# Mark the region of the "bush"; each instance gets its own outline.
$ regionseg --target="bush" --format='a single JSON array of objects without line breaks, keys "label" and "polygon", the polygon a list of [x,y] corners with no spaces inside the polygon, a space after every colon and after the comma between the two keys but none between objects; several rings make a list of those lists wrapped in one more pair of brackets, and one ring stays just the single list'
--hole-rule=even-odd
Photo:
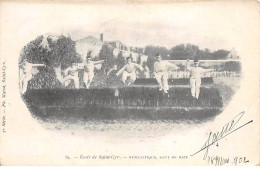
[{"label": "bush", "polygon": [[47,40],[49,48],[45,47],[41,45],[45,37],[43,36],[39,36],[24,47],[20,55],[20,62],[24,62],[25,57],[30,63],[37,64],[41,63],[46,65],[46,67],[39,67],[38,69],[40,70],[29,83],[29,88],[54,88],[60,85],[57,79],[53,69],[54,65],[61,65],[61,68],[64,69],[70,66],[74,62],[82,62],[81,57],[77,54],[75,46],[76,44],[70,37],[66,37],[62,35],[63,36],[59,36],[57,40],[52,39],[51,37],[47,37]]}]

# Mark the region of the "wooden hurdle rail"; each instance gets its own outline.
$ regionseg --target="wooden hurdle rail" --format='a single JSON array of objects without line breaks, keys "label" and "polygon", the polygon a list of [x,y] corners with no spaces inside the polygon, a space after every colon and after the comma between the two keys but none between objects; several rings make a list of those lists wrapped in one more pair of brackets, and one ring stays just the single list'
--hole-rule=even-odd
[{"label": "wooden hurdle rail", "polygon": [[[158,85],[158,84],[155,78],[139,78],[135,80],[134,84],[137,85]],[[190,85],[190,79],[188,78],[177,78],[179,79],[173,78],[169,78],[168,80],[168,84],[171,85]],[[214,83],[213,78],[211,77],[205,77],[201,78],[201,81],[202,85],[210,85]]]}]

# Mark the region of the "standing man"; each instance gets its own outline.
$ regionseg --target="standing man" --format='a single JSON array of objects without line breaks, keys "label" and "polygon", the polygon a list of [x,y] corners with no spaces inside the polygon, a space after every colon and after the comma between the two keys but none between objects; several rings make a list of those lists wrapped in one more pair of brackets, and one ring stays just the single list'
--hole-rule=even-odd
[{"label": "standing man", "polygon": [[46,66],[43,64],[33,64],[28,62],[26,58],[25,57],[24,62],[23,61],[20,65],[19,63],[20,73],[20,91],[23,95],[26,92],[28,83],[33,77],[33,75],[35,75],[39,72],[37,68],[34,67]]},{"label": "standing man", "polygon": [[[132,62],[132,61],[131,57],[127,57],[126,60],[127,60],[127,64],[120,70],[117,72],[116,76],[118,76],[122,74],[122,79],[121,79],[124,84],[125,84],[125,81],[127,80],[128,76],[132,81],[133,83],[136,79],[136,69],[138,69],[142,71],[143,71],[143,67],[142,66]],[[130,83],[127,84],[130,85]]]},{"label": "standing man", "polygon": [[190,71],[190,79],[191,91],[192,97],[196,98],[197,99],[199,98],[201,82],[201,75],[202,73],[211,72],[215,70],[213,69],[204,69],[200,67],[199,68],[199,63],[198,59],[195,59],[194,62],[194,67],[189,67],[188,62],[189,64],[189,60],[187,60],[186,66],[186,70]]},{"label": "standing man", "polygon": [[154,74],[157,81],[159,85],[160,86],[159,91],[164,91],[164,93],[168,93],[169,88],[168,83],[168,69],[170,68],[174,70],[179,70],[180,68],[173,64],[167,61],[163,61],[162,62],[161,57],[158,53],[156,56],[157,57],[157,61],[154,64]]},{"label": "standing man", "polygon": [[103,60],[99,61],[91,61],[91,57],[89,54],[86,58],[86,62],[83,63],[83,67],[84,71],[83,80],[87,89],[89,89],[90,85],[93,80],[94,76],[94,71],[95,65],[100,64],[102,64],[104,61]]}]

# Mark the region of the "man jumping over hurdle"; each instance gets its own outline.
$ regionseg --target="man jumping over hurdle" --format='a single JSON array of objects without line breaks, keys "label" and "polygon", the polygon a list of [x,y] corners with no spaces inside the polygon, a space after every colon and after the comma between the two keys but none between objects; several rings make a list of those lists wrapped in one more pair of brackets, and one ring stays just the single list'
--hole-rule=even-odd
[{"label": "man jumping over hurdle", "polygon": [[208,72],[212,72],[215,70],[213,69],[204,69],[200,67],[199,66],[199,61],[198,59],[194,59],[194,67],[189,67],[189,60],[187,60],[186,66],[186,70],[190,71],[190,81],[191,91],[192,97],[197,99],[199,98],[201,82],[201,74],[204,73]]},{"label": "man jumping over hurdle", "polygon": [[64,70],[63,72],[66,76],[63,78],[61,82],[63,83],[61,84],[65,84],[65,82],[73,80],[74,84],[76,89],[79,89],[79,80],[78,73],[79,75],[79,70],[82,69],[82,68],[77,65],[72,65],[72,66]]},{"label": "man jumping over hurdle", "polygon": [[[118,76],[122,74],[121,82],[122,81],[125,85],[125,81],[127,80],[128,76],[132,82],[133,83],[136,79],[136,69],[138,69],[142,71],[143,71],[143,67],[142,66],[132,62],[132,58],[131,57],[127,57],[126,60],[127,60],[127,64],[120,70],[116,73],[116,76]],[[130,85],[131,82],[127,84],[128,85]]]},{"label": "man jumping over hurdle", "polygon": [[163,91],[162,90],[167,94],[169,89],[168,82],[168,69],[170,68],[174,70],[179,70],[180,68],[173,64],[167,61],[163,61],[162,62],[161,57],[158,53],[156,56],[157,57],[157,61],[154,64],[154,75],[159,85],[160,86],[159,91]]},{"label": "man jumping over hurdle", "polygon": [[33,64],[28,62],[26,57],[23,62],[19,64],[20,76],[20,91],[23,95],[27,90],[28,82],[32,79],[34,75],[35,75],[39,72],[37,68],[35,67],[46,66],[43,64]]},{"label": "man jumping over hurdle", "polygon": [[93,61],[92,62],[91,57],[89,54],[86,58],[86,60],[83,64],[84,71],[83,80],[85,85],[88,90],[90,86],[90,85],[93,80],[94,76],[94,71],[95,65],[101,64],[105,61],[104,60],[98,61]]}]

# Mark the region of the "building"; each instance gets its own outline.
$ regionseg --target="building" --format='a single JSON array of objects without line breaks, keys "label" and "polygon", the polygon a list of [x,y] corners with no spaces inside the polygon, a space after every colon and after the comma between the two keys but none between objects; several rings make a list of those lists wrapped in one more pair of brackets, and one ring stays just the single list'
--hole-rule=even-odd
[{"label": "building", "polygon": [[82,59],[84,60],[87,55],[88,52],[91,51],[91,54],[93,58],[98,57],[101,50],[104,43],[105,42],[101,41],[103,39],[103,35],[101,40],[92,36],[87,36],[87,37],[80,39],[76,41],[76,49],[77,53],[81,55]]}]

